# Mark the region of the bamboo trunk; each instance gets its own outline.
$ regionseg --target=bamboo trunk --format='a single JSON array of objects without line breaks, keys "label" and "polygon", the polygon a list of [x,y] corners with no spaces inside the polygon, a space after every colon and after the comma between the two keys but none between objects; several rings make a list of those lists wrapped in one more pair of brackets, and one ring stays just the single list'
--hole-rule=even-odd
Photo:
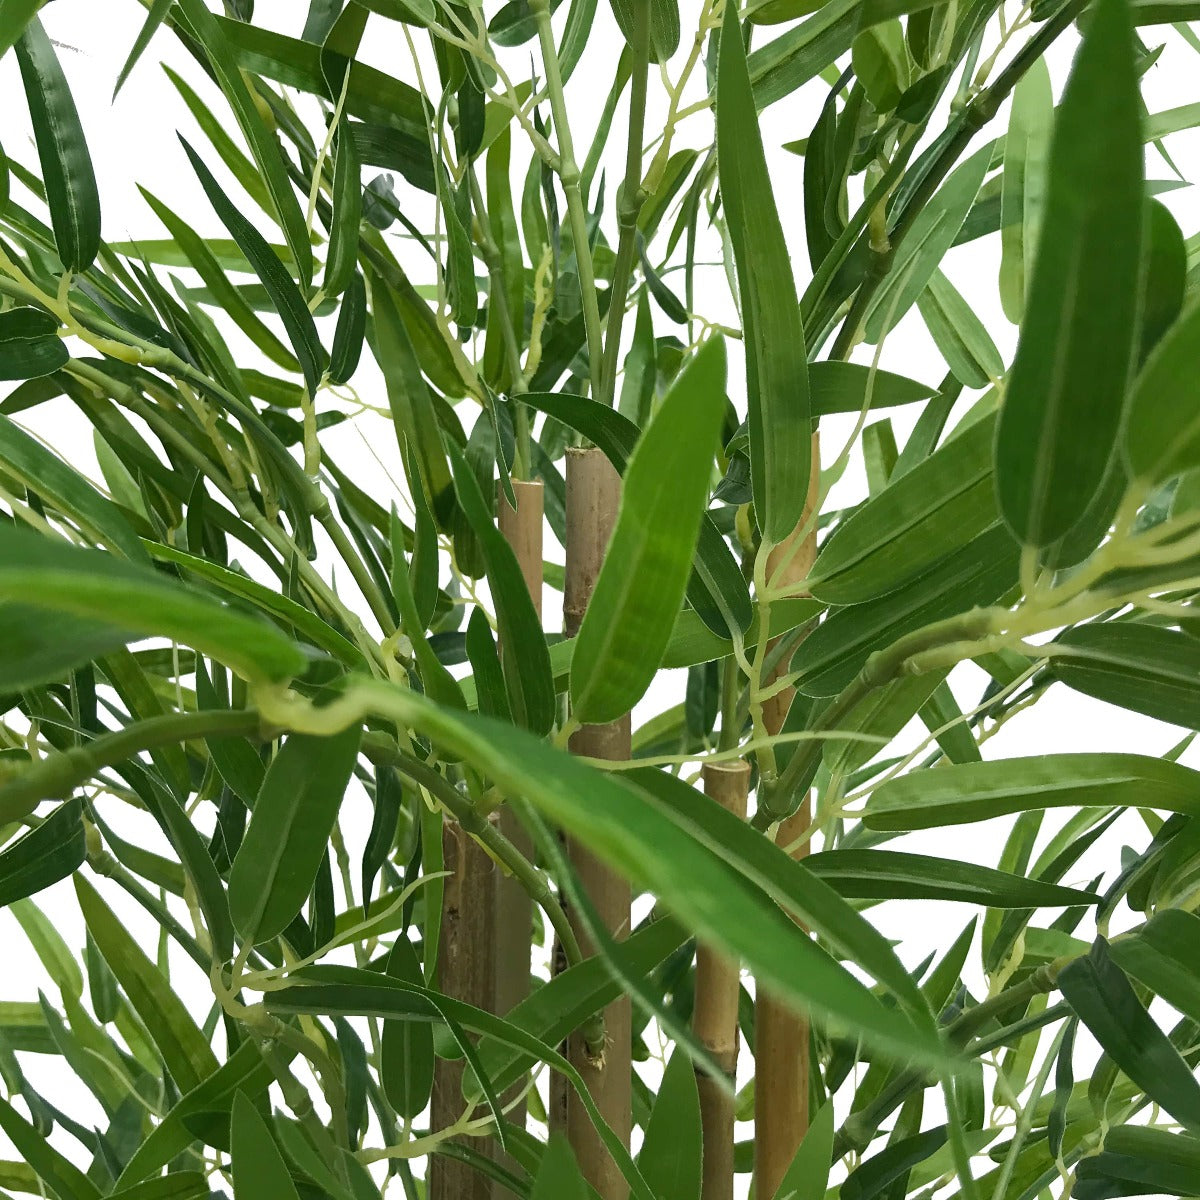
[{"label": "bamboo trunk", "polygon": [[[620,477],[602,452],[594,448],[568,450],[566,480],[567,539],[564,602],[564,630],[569,637],[577,633],[593,591],[616,518],[620,495]],[[567,1055],[580,1074],[606,1122],[628,1147],[632,1123],[631,1008],[628,998],[621,998],[604,1009],[606,1044],[601,1054],[591,1052],[577,1032],[568,1039]],[[626,1200],[629,1188],[595,1131],[578,1097],[555,1076],[550,1115],[553,1126],[564,1131],[586,1178],[602,1200]],[[629,883],[572,839],[567,839],[567,852],[582,887],[607,930],[618,939],[629,933],[631,896]],[[618,760],[631,757],[629,715],[608,725],[583,726],[571,737],[570,748],[580,755]],[[595,952],[581,929],[576,927],[585,953]]]},{"label": "bamboo trunk", "polygon": [[[458,826],[447,824],[442,831],[446,870],[453,873],[446,881],[442,910],[442,944],[438,967],[438,987],[443,993],[502,1016],[529,994],[532,903],[524,888],[497,868],[487,852]],[[539,617],[541,613],[543,490],[541,482],[511,481],[518,507],[514,511],[501,489],[498,504],[498,526],[514,550]],[[436,1155],[430,1161],[429,1200],[504,1200],[508,1189],[465,1164]],[[457,1119],[464,1104],[461,1086],[464,1064],[458,1060],[437,1060],[432,1101],[432,1129],[440,1129]],[[491,817],[522,851],[530,850],[527,834],[506,808]],[[523,1102],[508,1109],[507,1120],[524,1128],[525,1112]],[[494,1142],[488,1142],[486,1151],[496,1158],[502,1154]],[[515,1097],[504,1097],[507,1106]]]},{"label": "bamboo trunk", "polygon": [[[755,1000],[755,1194],[763,1200],[773,1199],[809,1126],[809,1021],[760,989]],[[768,559],[768,579],[786,562],[780,582],[796,583],[806,578],[816,557],[816,521],[805,534],[804,527],[819,498],[819,441],[814,434],[812,449],[812,471],[806,509],[794,536],[804,536],[798,547],[792,538],[777,546]],[[780,731],[795,693],[789,687],[769,699],[764,706],[764,724],[771,735]],[[787,847],[807,829],[812,815],[807,796],[795,814],[780,824],[777,841]],[[787,661],[774,668],[773,677],[787,673]],[[807,841],[795,852],[798,858],[808,853]]]},{"label": "bamboo trunk", "polygon": [[[701,944],[696,953],[693,1031],[733,1083],[735,1079],[738,1054],[738,1010],[740,983],[739,966]],[[700,1102],[703,1154],[702,1200],[734,1200],[734,1175],[735,1099],[702,1070],[696,1076]],[[750,771],[748,762],[706,764],[703,769],[704,790],[709,796],[742,819],[746,818]]]},{"label": "bamboo trunk", "polygon": [[[495,961],[495,1013],[503,1016],[529,995],[532,904],[529,894],[512,878],[497,870],[493,910]],[[542,615],[544,494],[542,481],[523,481],[511,480],[517,508],[513,509],[501,488],[497,501],[498,526],[515,553],[539,619]],[[532,854],[532,840],[507,806],[499,811],[500,830],[529,858]],[[526,1113],[524,1101],[511,1094],[503,1097],[508,1121],[524,1130]],[[510,1193],[499,1182],[493,1182],[493,1200],[506,1200]],[[520,1093],[522,1083],[514,1086],[514,1093]]]},{"label": "bamboo trunk", "polygon": [[[494,915],[491,900],[499,872],[489,854],[455,822],[443,825],[443,850],[446,870],[451,873],[444,881],[441,939],[437,973],[439,991],[488,1011],[495,1011],[495,962]],[[492,1181],[468,1165],[437,1154],[429,1159],[428,1200],[492,1200]],[[431,1105],[431,1129],[440,1130],[456,1121],[464,1108],[462,1085],[464,1064],[461,1060],[437,1059]]]}]

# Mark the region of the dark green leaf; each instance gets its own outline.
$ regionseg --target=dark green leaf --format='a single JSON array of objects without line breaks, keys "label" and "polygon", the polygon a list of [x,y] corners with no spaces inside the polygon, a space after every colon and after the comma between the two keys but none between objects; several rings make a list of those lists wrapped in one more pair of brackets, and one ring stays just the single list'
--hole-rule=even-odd
[{"label": "dark green leaf", "polygon": [[285,741],[268,768],[247,831],[231,868],[229,890],[230,909],[234,924],[245,940],[253,945],[277,937],[300,911],[311,890],[357,758],[362,727],[353,724],[335,736],[326,738],[294,734]]},{"label": "dark green leaf", "polygon": [[19,308],[0,313],[0,380],[22,380],[40,378],[53,373],[66,364],[70,357],[68,349],[58,334],[58,322],[53,316],[38,309]]},{"label": "dark green leaf", "polygon": [[299,1200],[297,1190],[268,1126],[257,1109],[242,1092],[233,1101],[231,1126],[233,1183],[235,1200],[264,1200],[267,1196],[281,1200]]},{"label": "dark green leaf", "polygon": [[652,1192],[662,1200],[699,1200],[701,1190],[702,1138],[700,1103],[696,1080],[696,1069],[686,1054],[677,1048],[669,1060],[660,1084],[638,1157],[638,1165]]},{"label": "dark green leaf", "polygon": [[[389,1103],[398,1115],[406,1120],[412,1120],[419,1116],[429,1102],[434,1082],[434,1049],[433,1032],[430,1025],[405,1021],[385,1021],[382,1035],[381,1082]],[[424,982],[421,968],[411,943],[403,935],[395,942],[389,955],[386,969],[388,976],[419,987]]]},{"label": "dark green leaf", "polygon": [[571,671],[571,698],[575,717],[582,722],[601,723],[614,720],[630,710],[650,685],[664,654],[685,593],[710,480],[712,460],[725,405],[725,355],[723,342],[713,339],[687,364],[654,416],[626,468],[616,525],[576,642]]},{"label": "dark green leaf", "polygon": [[254,267],[285,327],[301,367],[310,396],[315,396],[324,373],[325,355],[320,343],[312,315],[299,289],[263,237],[228,198],[207,167],[184,139],[183,146],[210,202],[239,247]]},{"label": "dark green leaf", "polygon": [[541,1161],[530,1195],[530,1200],[587,1200],[588,1186],[579,1170],[569,1143],[565,1137],[556,1131],[552,1131]]},{"label": "dark green leaf", "polygon": [[37,827],[0,851],[0,907],[31,895],[69,876],[83,863],[86,853],[81,801],[77,798],[61,805]]},{"label": "dark green leaf", "polygon": [[1056,986],[1112,1060],[1157,1103],[1180,1122],[1191,1127],[1200,1126],[1200,1088],[1189,1067],[1140,1002],[1129,981],[1109,955],[1107,941],[1098,937],[1090,953],[1067,964],[1058,974]]},{"label": "dark green leaf", "polygon": [[15,46],[31,117],[58,253],[63,266],[70,272],[81,272],[90,267],[99,250],[101,234],[100,204],[96,180],[79,116],[64,73],[53,46],[38,18],[33,16]]},{"label": "dark green leaf", "polygon": [[998,497],[1004,518],[1021,542],[1039,548],[1053,544],[1086,516],[1098,500],[1116,444],[1137,338],[1137,311],[1143,216],[1142,153],[1138,95],[1129,11],[1125,0],[1101,0],[1092,15],[1057,114],[1049,162],[1049,180],[1035,267],[1028,294],[1025,319],[1000,418],[996,449]]},{"label": "dark green leaf", "polygon": [[799,523],[807,497],[811,461],[808,370],[804,335],[789,254],[772,191],[736,7],[726,5],[717,72],[717,147],[721,192],[736,263],[746,355],[750,455],[757,520],[766,540],[781,543]]},{"label": "dark green leaf", "polygon": [[340,385],[350,381],[358,367],[366,331],[366,298],[365,285],[360,275],[355,274],[343,294],[333,341],[328,371],[330,382]]}]

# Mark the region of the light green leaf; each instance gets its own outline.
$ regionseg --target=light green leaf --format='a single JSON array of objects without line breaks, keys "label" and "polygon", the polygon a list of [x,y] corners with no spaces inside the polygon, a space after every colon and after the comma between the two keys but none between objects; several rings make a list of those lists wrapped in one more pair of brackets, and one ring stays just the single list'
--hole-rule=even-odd
[{"label": "light green leaf", "polygon": [[800,521],[808,493],[811,459],[808,368],[804,333],[789,254],[772,190],[735,4],[726,5],[717,70],[717,152],[721,194],[736,265],[746,356],[750,458],[757,521],[767,542],[783,542]]},{"label": "light green leaf", "polygon": [[887,830],[912,830],[971,822],[1014,813],[1060,807],[1136,807],[1200,815],[1200,774],[1174,762],[1129,753],[1057,754],[945,766],[935,770],[917,771],[885,782],[874,791],[862,816],[868,828]]},{"label": "light green leaf", "polygon": [[884,282],[869,305],[864,320],[864,337],[869,344],[876,344],[892,328],[919,298],[955,240],[978,193],[990,165],[991,145],[982,148],[953,172],[930,202],[924,207],[899,245]]},{"label": "light green leaf", "polygon": [[774,1200],[824,1200],[833,1153],[834,1109],[832,1101],[826,1101],[813,1117],[793,1160],[776,1191]]},{"label": "light green leaf", "polygon": [[307,664],[306,656],[283,633],[267,623],[227,608],[208,595],[182,586],[153,571],[122,562],[108,553],[84,550],[21,530],[0,527],[0,600],[16,599],[51,613],[63,612],[127,630],[129,642],[140,636],[164,636],[195,648],[228,665],[247,679],[283,679],[301,673]]},{"label": "light green leaf", "polygon": [[1038,58],[1014,88],[1008,128],[1004,144],[1004,163],[1001,196],[1001,260],[999,280],[1001,302],[1007,319],[1019,325],[1023,317],[1027,287],[1032,271],[1044,200],[1054,108],[1049,71],[1043,58]]},{"label": "light green leaf", "polygon": [[0,1098],[0,1128],[39,1179],[48,1187],[59,1200],[100,1200],[101,1193],[95,1184],[47,1141],[7,1100]]},{"label": "light green leaf", "polygon": [[153,962],[144,953],[125,926],[84,878],[78,875],[74,879],[76,894],[88,928],[97,946],[161,1054],[164,1062],[181,1091],[190,1091],[218,1070],[218,1064],[207,1039]]},{"label": "light green leaf", "polygon": [[634,452],[624,475],[621,504],[608,550],[576,641],[572,663],[570,692],[574,715],[582,723],[605,723],[616,719],[632,708],[652,682],[662,660],[687,587],[725,404],[725,354],[723,342],[714,338],[686,366],[663,401]]},{"label": "light green leaf", "polygon": [[997,521],[991,458],[996,423],[991,415],[964,430],[853,513],[826,540],[808,578],[808,588],[816,598],[834,605],[857,604],[887,594],[970,541]]},{"label": "light green leaf", "polygon": [[354,724],[328,739],[294,734],[285,741],[269,766],[248,827],[230,871],[229,890],[230,910],[235,926],[248,943],[256,944],[277,937],[300,911],[313,886],[358,755],[362,727]]},{"label": "light green leaf", "polygon": [[1019,345],[1009,377],[996,443],[997,487],[1001,511],[1014,534],[1026,545],[1042,548],[1056,542],[1080,522],[1098,502],[1117,440],[1137,337],[1137,312],[1143,217],[1142,148],[1132,32],[1126,0],[1101,0],[1093,12],[1058,110],[1050,156],[1049,179],[1042,226]]},{"label": "light green leaf", "polygon": [[660,1200],[699,1200],[701,1190],[702,1140],[700,1103],[696,1080],[696,1069],[687,1054],[676,1048],[669,1060],[657,1093],[638,1158],[638,1165],[651,1189]]},{"label": "light green leaf", "polygon": [[999,351],[983,324],[960,293],[939,269],[934,271],[925,290],[917,299],[919,310],[931,335],[954,377],[966,387],[983,389],[1004,374],[1004,363]]}]

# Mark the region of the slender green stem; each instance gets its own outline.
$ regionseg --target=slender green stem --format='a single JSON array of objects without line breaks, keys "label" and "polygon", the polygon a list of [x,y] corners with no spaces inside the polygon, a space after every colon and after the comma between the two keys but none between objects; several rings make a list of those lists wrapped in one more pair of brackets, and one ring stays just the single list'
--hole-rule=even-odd
[{"label": "slender green stem", "polygon": [[642,186],[642,150],[645,121],[649,64],[649,0],[634,0],[633,46],[635,58],[633,67],[625,173],[618,204],[619,237],[612,280],[600,390],[595,398],[612,407],[615,399],[615,385],[626,296],[633,270],[637,246],[637,221],[646,196]]},{"label": "slender green stem", "polygon": [[64,797],[103,770],[156,747],[215,736],[241,736],[258,733],[261,725],[258,713],[252,709],[239,710],[210,710],[153,717],[97,738],[89,743],[51,755],[0,782],[0,819],[6,822],[27,817],[43,799]]},{"label": "slender green stem", "polygon": [[567,201],[568,215],[579,278],[593,396],[598,397],[602,394],[603,343],[597,290],[589,241],[579,168],[576,164],[557,50],[554,40],[549,0],[530,0],[530,7],[536,18],[546,77],[546,86],[550,101],[558,145],[558,172]]},{"label": "slender green stem", "polygon": [[[889,233],[889,248],[880,254],[858,290],[831,350],[831,358],[846,359],[857,340],[862,320],[871,301],[886,275],[895,251],[975,134],[994,117],[1000,106],[1024,75],[1086,6],[1087,0],[1068,0],[1023,47],[992,85],[981,92],[962,111],[952,132],[948,133],[941,150],[922,177]],[[860,212],[871,212],[865,202]]]}]

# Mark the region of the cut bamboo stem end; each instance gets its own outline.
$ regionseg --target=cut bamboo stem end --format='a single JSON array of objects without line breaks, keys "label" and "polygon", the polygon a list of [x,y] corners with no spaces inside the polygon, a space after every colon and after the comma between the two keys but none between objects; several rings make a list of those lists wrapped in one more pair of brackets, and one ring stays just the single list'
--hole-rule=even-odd
[{"label": "cut bamboo stem end", "polygon": [[[738,1052],[738,1016],[740,984],[739,966],[703,945],[697,946],[692,1031],[731,1080],[735,1081]],[[705,1073],[698,1070],[696,1078],[700,1104],[703,1152],[702,1200],[734,1200],[735,1099]],[[746,816],[750,776],[749,763],[740,761],[731,763],[707,764],[702,769],[705,793],[743,820]]]},{"label": "cut bamboo stem end", "polygon": [[[768,1198],[775,1195],[809,1126],[809,1021],[759,988],[755,1006],[755,1195]],[[796,585],[806,578],[816,557],[816,521],[810,518],[819,502],[819,439],[814,434],[809,492],[803,515],[794,536],[803,538],[799,546],[791,538],[775,547],[768,559],[767,574],[779,586]],[[774,736],[782,727],[795,694],[787,687],[764,703],[763,720],[768,733]],[[806,833],[811,820],[811,804],[806,797],[797,812],[780,824],[777,840],[784,846],[797,841]],[[786,659],[774,669],[772,680],[787,672],[789,665]],[[808,839],[800,841],[797,858],[807,854]]]},{"label": "cut bamboo stem end", "polygon": [[[444,881],[441,942],[437,971],[438,988],[443,993],[493,1013],[496,1007],[496,969],[492,897],[499,871],[486,851],[456,823],[447,822],[443,827],[443,851],[446,872],[451,872]],[[469,1165],[439,1154],[429,1159],[428,1200],[493,1200],[493,1181]],[[431,1128],[439,1130],[457,1121],[464,1107],[462,1060],[437,1059],[431,1105]]]},{"label": "cut bamboo stem end", "polygon": [[[564,632],[571,637],[577,633],[595,586],[615,521],[620,498],[620,477],[604,454],[593,447],[567,451],[566,492],[567,539],[564,590]],[[581,1075],[601,1115],[624,1144],[629,1146],[632,1122],[632,1018],[629,998],[621,998],[604,1009],[605,1045],[599,1057],[578,1030],[568,1040],[566,1054]],[[629,1189],[577,1096],[556,1076],[552,1091],[551,1124],[567,1135],[584,1176],[602,1200],[626,1200]],[[573,839],[566,839],[568,855],[582,887],[608,932],[618,940],[629,935],[631,895],[629,883]],[[627,760],[631,753],[631,725],[629,715],[608,725],[583,725],[571,738],[570,747],[576,754],[612,760]],[[596,952],[572,916],[586,954]]]}]

